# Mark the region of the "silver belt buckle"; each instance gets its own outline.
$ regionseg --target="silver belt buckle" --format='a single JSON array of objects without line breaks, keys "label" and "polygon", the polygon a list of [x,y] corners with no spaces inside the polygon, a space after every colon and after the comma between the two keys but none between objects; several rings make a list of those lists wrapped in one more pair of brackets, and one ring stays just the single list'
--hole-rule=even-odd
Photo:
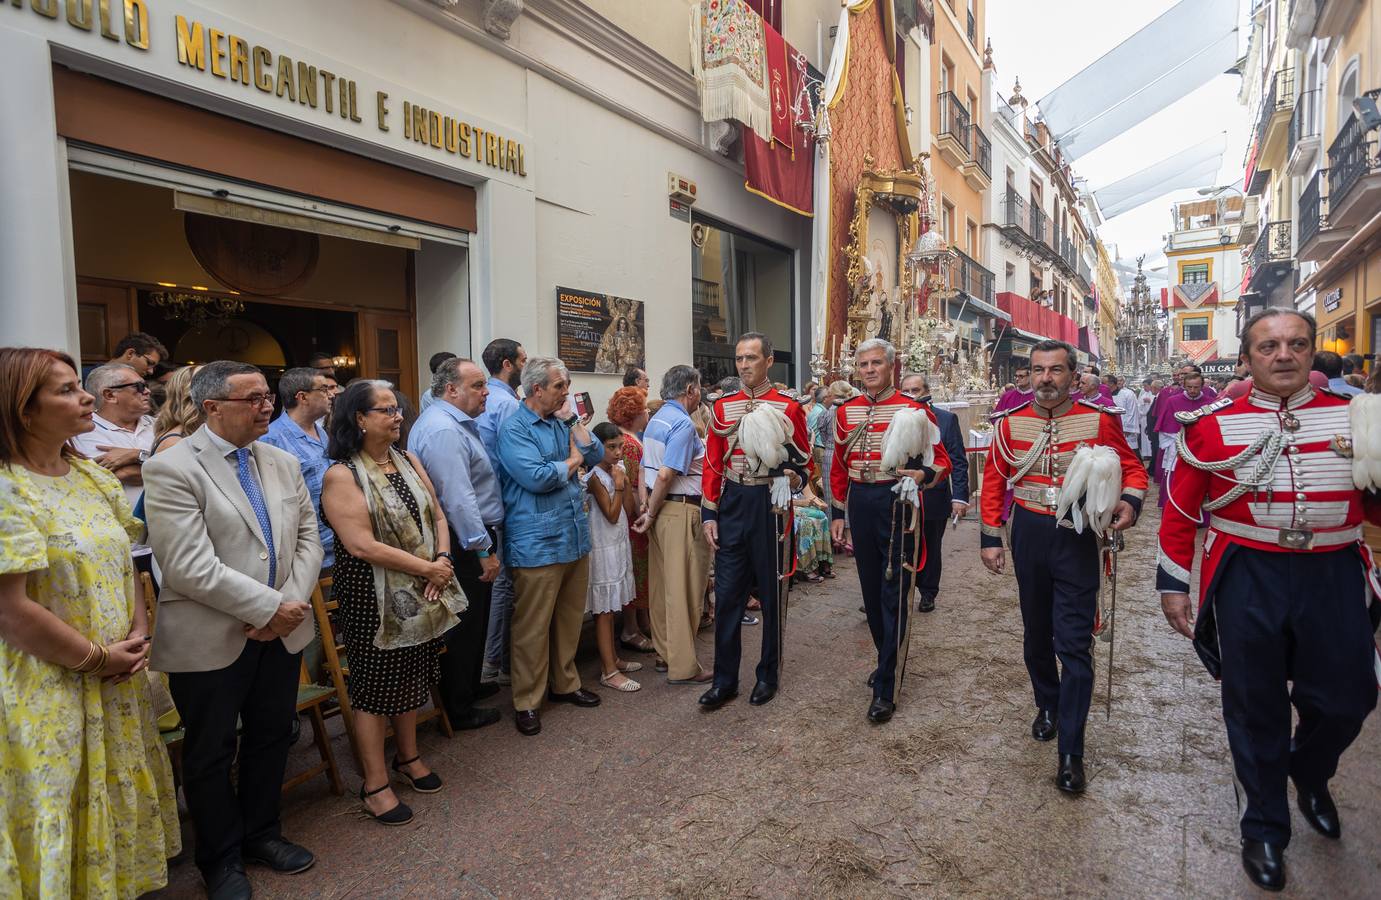
[{"label": "silver belt buckle", "polygon": [[1284,548],[1292,550],[1309,550],[1313,548],[1315,537],[1314,531],[1310,529],[1298,528],[1280,528],[1278,536],[1278,545]]},{"label": "silver belt buckle", "polygon": [[1041,494],[1043,503],[1048,507],[1053,509],[1058,507],[1059,497],[1059,487],[1050,486],[1043,489]]}]

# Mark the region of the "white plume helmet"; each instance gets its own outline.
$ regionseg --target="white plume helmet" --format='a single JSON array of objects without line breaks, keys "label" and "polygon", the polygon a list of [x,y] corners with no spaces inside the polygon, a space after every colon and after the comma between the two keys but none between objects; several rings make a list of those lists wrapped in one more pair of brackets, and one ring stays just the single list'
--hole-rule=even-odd
[{"label": "white plume helmet", "polygon": [[933,465],[934,457],[933,446],[939,438],[938,429],[923,409],[909,407],[899,409],[894,415],[882,437],[882,467],[886,470],[894,470],[899,467],[904,467],[907,460],[919,456],[923,458],[923,463],[928,467]]},{"label": "white plume helmet", "polygon": [[779,407],[769,403],[761,403],[741,417],[738,427],[738,445],[743,451],[753,471],[764,474],[778,468],[788,459],[788,446],[794,438],[794,428],[791,421]]},{"label": "white plume helmet", "polygon": [[1077,533],[1082,533],[1086,522],[1100,535],[1111,522],[1113,510],[1120,498],[1122,484],[1120,460],[1115,450],[1104,445],[1086,446],[1078,448],[1065,474],[1056,510],[1056,520],[1060,522],[1069,511]]},{"label": "white plume helmet", "polygon": [[1381,394],[1362,394],[1353,397],[1349,404],[1352,447],[1352,473],[1354,485],[1361,490],[1381,489]]}]

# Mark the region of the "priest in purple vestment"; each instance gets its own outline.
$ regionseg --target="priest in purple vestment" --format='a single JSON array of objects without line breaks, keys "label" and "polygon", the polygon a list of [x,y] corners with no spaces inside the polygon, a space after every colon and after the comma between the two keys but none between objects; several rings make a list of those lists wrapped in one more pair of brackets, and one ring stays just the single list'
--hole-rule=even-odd
[{"label": "priest in purple vestment", "polygon": [[1034,393],[1030,384],[1031,379],[1029,364],[1022,363],[1014,370],[1014,379],[1015,387],[1005,392],[999,399],[992,410],[993,414],[1017,407],[1033,399]]},{"label": "priest in purple vestment", "polygon": [[1166,504],[1169,490],[1169,482],[1176,459],[1175,443],[1176,437],[1182,426],[1175,417],[1175,413],[1192,411],[1211,403],[1217,396],[1212,388],[1205,386],[1203,376],[1196,365],[1181,371],[1181,389],[1172,395],[1168,388],[1159,394],[1156,404],[1156,418],[1152,429],[1158,436],[1158,445],[1161,455],[1158,481],[1160,488],[1158,504],[1163,509]]}]

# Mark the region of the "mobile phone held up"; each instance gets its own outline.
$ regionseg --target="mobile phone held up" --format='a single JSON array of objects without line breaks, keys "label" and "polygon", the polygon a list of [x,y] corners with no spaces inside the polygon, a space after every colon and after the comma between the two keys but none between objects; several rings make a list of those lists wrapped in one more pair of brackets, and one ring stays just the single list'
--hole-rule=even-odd
[{"label": "mobile phone held up", "polygon": [[580,392],[575,395],[575,410],[577,415],[582,419],[590,418],[593,414],[593,406],[590,394],[587,392]]}]

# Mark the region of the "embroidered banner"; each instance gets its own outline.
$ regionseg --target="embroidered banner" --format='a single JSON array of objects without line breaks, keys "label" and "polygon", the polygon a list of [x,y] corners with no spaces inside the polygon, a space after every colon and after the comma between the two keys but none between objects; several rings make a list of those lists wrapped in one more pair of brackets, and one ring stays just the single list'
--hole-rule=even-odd
[{"label": "embroidered banner", "polygon": [[[813,216],[814,175],[816,152],[815,143],[795,126],[791,112],[791,100],[787,99],[785,120],[789,135],[787,142],[778,142],[775,118],[772,140],[761,140],[745,126],[742,130],[745,164],[745,189],[804,216]],[[800,89],[798,61],[807,66],[799,53],[783,43],[787,74],[787,89],[782,92],[788,98],[794,98]]]},{"label": "embroidered banner", "polygon": [[742,0],[701,0],[691,11],[691,43],[692,71],[699,88],[702,118],[707,122],[731,119],[747,125],[759,138],[770,139],[772,133],[764,20]]},{"label": "embroidered banner", "polygon": [[1216,281],[1207,283],[1179,284],[1174,286],[1172,292],[1173,306],[1195,309],[1201,306],[1217,304],[1218,298],[1218,285]]},{"label": "embroidered banner", "polygon": [[1178,350],[1189,358],[1195,364],[1217,357],[1217,340],[1202,340],[1200,341],[1179,341]]}]

